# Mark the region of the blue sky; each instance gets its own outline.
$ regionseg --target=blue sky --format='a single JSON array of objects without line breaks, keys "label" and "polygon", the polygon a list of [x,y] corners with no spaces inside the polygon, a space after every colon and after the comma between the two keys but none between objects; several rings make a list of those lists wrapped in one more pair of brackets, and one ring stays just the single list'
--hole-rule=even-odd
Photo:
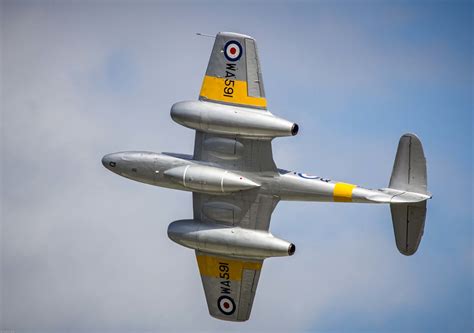
[{"label": "blue sky", "polygon": [[[473,330],[472,164],[473,56],[473,2],[386,1],[243,3],[192,2],[175,4],[155,2],[1,2],[2,116],[1,328],[19,331],[190,331],[286,331],[467,332]],[[257,39],[269,107],[272,113],[300,124],[299,136],[274,140],[274,156],[277,166],[371,187],[387,186],[399,137],[406,132],[415,132],[423,142],[428,162],[428,187],[435,197],[429,202],[425,233],[417,254],[406,258],[396,251],[389,211],[387,206],[281,202],[272,216],[271,232],[298,245],[294,257],[269,259],[265,262],[250,321],[239,325],[209,318],[193,252],[169,242],[165,231],[171,221],[191,217],[191,194],[155,188],[116,177],[102,167],[100,160],[103,154],[123,150],[192,152],[194,133],[172,122],[168,112],[173,102],[197,98],[213,40],[194,36],[195,32],[214,34],[221,30],[250,34]]]}]

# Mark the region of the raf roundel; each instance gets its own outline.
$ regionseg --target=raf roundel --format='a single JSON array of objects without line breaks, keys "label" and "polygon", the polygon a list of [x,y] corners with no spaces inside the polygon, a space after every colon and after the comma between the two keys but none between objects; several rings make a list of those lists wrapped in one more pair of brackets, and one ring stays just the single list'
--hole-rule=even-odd
[{"label": "raf roundel", "polygon": [[227,60],[232,61],[234,62],[239,60],[242,55],[242,47],[240,43],[234,40],[233,40],[226,42],[224,49],[224,54]]},{"label": "raf roundel", "polygon": [[218,308],[223,314],[228,315],[232,315],[235,311],[235,303],[233,299],[231,297],[227,296],[220,296],[217,302]]}]

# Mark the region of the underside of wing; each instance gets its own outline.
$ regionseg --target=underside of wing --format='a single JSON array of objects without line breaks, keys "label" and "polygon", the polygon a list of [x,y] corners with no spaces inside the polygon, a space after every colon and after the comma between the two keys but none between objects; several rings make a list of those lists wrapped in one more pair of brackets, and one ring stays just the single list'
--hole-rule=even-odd
[{"label": "underside of wing", "polygon": [[205,222],[210,222],[249,229],[268,231],[272,213],[279,201],[279,199],[273,196],[262,194],[257,190],[249,190],[224,196],[201,193],[193,193],[193,199],[194,219]]},{"label": "underside of wing", "polygon": [[212,316],[222,320],[235,321],[245,321],[249,319],[262,266],[264,260],[253,260],[233,258],[221,256],[217,256],[196,250],[196,256],[203,285],[209,312]]},{"label": "underside of wing", "polygon": [[252,172],[271,172],[276,173],[277,169],[273,159],[271,141],[269,140],[259,140],[247,139],[229,136],[225,136],[196,131],[194,153],[194,159],[202,161],[217,163],[221,166],[231,170],[247,171]]}]

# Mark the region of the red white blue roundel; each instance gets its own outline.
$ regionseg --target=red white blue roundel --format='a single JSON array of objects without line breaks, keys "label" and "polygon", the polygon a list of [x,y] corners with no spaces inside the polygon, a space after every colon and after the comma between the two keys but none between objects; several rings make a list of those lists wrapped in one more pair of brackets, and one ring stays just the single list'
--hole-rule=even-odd
[{"label": "red white blue roundel", "polygon": [[223,314],[228,315],[232,315],[235,311],[235,303],[233,299],[231,297],[227,296],[221,296],[217,301],[218,308]]},{"label": "red white blue roundel", "polygon": [[242,55],[242,47],[240,43],[234,40],[233,40],[226,42],[224,49],[224,54],[227,60],[235,62],[235,61],[239,60]]}]

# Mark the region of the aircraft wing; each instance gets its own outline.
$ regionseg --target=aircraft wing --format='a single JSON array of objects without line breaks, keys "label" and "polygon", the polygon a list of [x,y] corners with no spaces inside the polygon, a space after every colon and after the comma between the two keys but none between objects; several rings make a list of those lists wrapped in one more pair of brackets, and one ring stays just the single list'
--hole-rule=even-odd
[{"label": "aircraft wing", "polygon": [[[218,256],[200,251],[195,251],[209,311],[212,316],[220,319],[232,321],[245,321],[249,318],[259,278],[263,260],[254,260],[231,257]],[[194,218],[198,220],[238,226],[253,229],[268,230],[271,214],[278,202],[277,198],[259,194],[254,191],[247,191],[227,196],[214,196],[206,194],[193,193]]]},{"label": "aircraft wing", "polygon": [[207,101],[261,109],[266,109],[267,105],[265,96],[260,64],[258,57],[256,43],[252,37],[240,34],[223,32],[217,34],[201,89],[199,99]]},{"label": "aircraft wing", "polygon": [[245,139],[196,131],[194,151],[194,159],[214,163],[219,163],[219,165],[230,170],[235,170],[247,172],[259,172],[268,174],[277,173],[278,171],[273,159],[271,141],[269,140],[261,140]]},{"label": "aircraft wing", "polygon": [[196,256],[210,314],[219,319],[231,321],[244,321],[249,318],[262,265],[264,260],[248,260],[212,255],[204,252],[196,251]]},{"label": "aircraft wing", "polygon": [[[264,94],[262,77],[257,53],[255,40],[248,36],[232,33],[219,33],[216,38],[200,94],[200,100],[255,109],[263,109],[257,112],[266,112],[266,101]],[[210,314],[216,318],[232,321],[244,321],[249,318],[258,282],[263,261],[226,256],[220,256],[200,251],[195,251]],[[272,213],[279,199],[270,195],[261,194],[258,189],[238,192],[227,195],[215,195],[193,192],[193,207],[195,220],[223,225],[268,231]],[[213,134],[196,131],[194,151],[194,160],[215,163],[229,170],[258,173],[270,177],[276,176],[277,170],[272,155],[271,140],[257,140],[231,136]]]}]

